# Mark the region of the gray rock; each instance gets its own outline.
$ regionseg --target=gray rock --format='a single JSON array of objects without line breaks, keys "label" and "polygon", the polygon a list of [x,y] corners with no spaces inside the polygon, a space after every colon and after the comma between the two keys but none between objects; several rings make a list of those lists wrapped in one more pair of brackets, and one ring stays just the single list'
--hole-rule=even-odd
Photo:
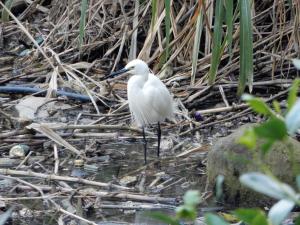
[{"label": "gray rock", "polygon": [[[254,160],[254,158],[260,158],[260,146],[252,152],[245,147],[237,143],[237,142],[249,125],[241,127],[227,137],[221,138],[213,145],[211,150],[208,154],[207,170],[209,187],[214,188],[216,178],[219,174],[224,176],[225,178],[223,186],[223,199],[225,203],[237,206],[263,206],[270,205],[273,201],[269,198],[248,189],[240,184],[239,180],[239,176],[247,172],[260,171],[259,160]],[[278,179],[295,187],[295,175],[293,171],[293,165],[300,165],[300,143],[292,138],[288,138],[285,142],[276,142],[272,147],[263,160],[264,163]],[[291,154],[290,148],[293,150]]]}]

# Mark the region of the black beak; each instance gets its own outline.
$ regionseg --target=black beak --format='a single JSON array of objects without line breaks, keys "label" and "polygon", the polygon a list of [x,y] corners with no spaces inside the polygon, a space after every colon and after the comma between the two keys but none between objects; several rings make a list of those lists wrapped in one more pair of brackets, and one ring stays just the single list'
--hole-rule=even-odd
[{"label": "black beak", "polygon": [[124,68],[115,72],[113,72],[110,74],[105,76],[104,79],[111,78],[117,76],[117,75],[125,73],[129,71],[129,69]]}]

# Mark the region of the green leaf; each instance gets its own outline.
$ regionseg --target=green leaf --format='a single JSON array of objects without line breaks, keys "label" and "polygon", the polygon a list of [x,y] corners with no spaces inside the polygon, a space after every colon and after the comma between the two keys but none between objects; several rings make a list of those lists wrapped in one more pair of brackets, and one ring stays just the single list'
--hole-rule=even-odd
[{"label": "green leaf", "polygon": [[282,200],[281,200],[271,207],[271,208],[268,214],[268,217],[271,222],[272,225],[278,225],[282,224],[283,220],[286,218],[293,208],[294,208],[295,204],[294,202],[289,200],[284,199]]},{"label": "green leaf", "polygon": [[260,114],[269,116],[274,115],[273,111],[270,108],[262,99],[254,97],[254,96],[247,94],[243,94],[241,98],[242,98],[242,100],[247,102],[252,109],[255,112]]},{"label": "green leaf", "polygon": [[253,128],[256,135],[262,138],[264,138],[269,139],[273,141],[278,140],[282,140],[287,137],[287,131],[286,126],[284,121],[278,118],[274,117],[272,117],[266,122],[260,125]]},{"label": "green leaf", "polygon": [[86,17],[86,13],[88,5],[88,0],[81,0],[81,13],[80,17],[79,32],[79,45],[80,49],[81,49],[83,42],[83,41],[85,34]]},{"label": "green leaf", "polygon": [[218,216],[210,213],[206,214],[205,215],[205,223],[208,225],[228,225],[230,224],[225,221],[225,220]]},{"label": "green leaf", "polygon": [[300,79],[295,79],[290,89],[287,101],[287,107],[288,111],[290,111],[297,100],[297,95],[300,83]]},{"label": "green leaf", "polygon": [[223,53],[222,42],[222,36],[223,30],[222,26],[224,18],[225,9],[224,8],[223,1],[219,0],[221,1],[216,1],[215,12],[214,24],[213,39],[213,46],[212,51],[211,64],[209,72],[209,85],[212,85],[214,82],[216,77],[217,71],[221,59],[222,51]]},{"label": "green leaf", "polygon": [[272,146],[275,142],[273,139],[268,139],[263,145],[262,143],[262,147],[261,145],[263,155],[264,155],[270,150]]},{"label": "green leaf", "polygon": [[145,215],[152,218],[165,223],[167,224],[174,225],[180,225],[179,221],[176,221],[178,220],[172,218],[172,217],[160,212],[149,212],[145,213]]},{"label": "green leaf", "polygon": [[[4,9],[2,9],[2,13],[1,18],[2,22],[8,22],[9,20],[9,13]],[[5,5],[8,10],[11,10],[12,5],[14,0],[6,0],[5,3]]]},{"label": "green leaf", "polygon": [[185,206],[186,205],[192,206],[194,207],[198,205],[201,201],[201,199],[199,191],[193,190],[188,190],[185,194],[183,198]]},{"label": "green leaf", "polygon": [[201,197],[200,196],[199,191],[194,190],[190,190],[186,192],[183,198],[184,202],[184,205],[182,205],[176,208],[176,214],[177,218],[193,220],[195,220],[197,216],[197,212],[196,207],[201,201]]},{"label": "green leaf", "polygon": [[247,209],[241,208],[236,210],[235,209],[234,213],[238,218],[244,222],[249,225],[268,225],[267,217],[263,211],[259,209]]},{"label": "green leaf", "polygon": [[273,107],[276,113],[281,114],[282,113],[281,110],[280,103],[276,100],[275,100],[272,102],[273,106]]},{"label": "green leaf", "polygon": [[295,225],[300,225],[300,215],[295,219],[294,224]]},{"label": "green leaf", "polygon": [[300,127],[300,113],[299,115],[300,109],[300,98],[293,106],[289,112],[287,114],[285,118],[285,122],[288,132],[290,135],[294,135]]},{"label": "green leaf", "polygon": [[197,218],[197,212],[195,207],[191,205],[182,205],[178,207],[177,207],[175,211],[176,211],[176,214],[177,218],[191,220],[193,221],[194,220]]},{"label": "green leaf", "polygon": [[286,184],[280,182],[268,176],[258,172],[252,172],[244,174],[239,178],[239,179],[242,184],[255,191],[276,199],[281,199],[288,198],[288,196],[292,196],[297,199],[295,191],[292,188]]},{"label": "green leaf", "polygon": [[246,130],[244,134],[240,138],[238,142],[239,143],[246,146],[249,150],[255,149],[256,145],[257,138],[255,133],[253,129],[252,128],[247,130]]},{"label": "green leaf", "polygon": [[240,0],[240,72],[239,79],[238,92],[237,92],[239,96],[243,94],[243,93],[245,89],[247,83],[250,91],[251,93],[252,91],[253,79],[253,33],[252,29],[251,10],[251,1],[249,0]]}]

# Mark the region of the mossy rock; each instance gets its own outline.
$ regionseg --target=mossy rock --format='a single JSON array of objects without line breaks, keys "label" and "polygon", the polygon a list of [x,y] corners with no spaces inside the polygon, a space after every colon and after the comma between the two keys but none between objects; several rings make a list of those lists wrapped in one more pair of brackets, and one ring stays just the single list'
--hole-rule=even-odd
[{"label": "mossy rock", "polygon": [[[254,206],[264,206],[272,204],[274,201],[267,197],[257,193],[241,185],[239,181],[239,176],[247,172],[255,172],[260,171],[257,160],[253,160],[254,154],[245,147],[237,143],[239,139],[250,125],[246,125],[241,127],[227,137],[221,138],[213,145],[211,150],[208,154],[207,171],[209,185],[212,189],[215,185],[216,177],[219,175],[223,175],[225,179],[223,185],[223,199],[225,203],[236,206],[245,206],[249,207]],[[295,187],[295,175],[293,171],[293,165],[300,166],[300,143],[292,138],[288,138],[285,142],[276,142],[264,158],[264,163],[278,179]],[[263,142],[260,141],[256,150],[253,151],[257,154],[256,155],[260,153],[260,146]]]}]

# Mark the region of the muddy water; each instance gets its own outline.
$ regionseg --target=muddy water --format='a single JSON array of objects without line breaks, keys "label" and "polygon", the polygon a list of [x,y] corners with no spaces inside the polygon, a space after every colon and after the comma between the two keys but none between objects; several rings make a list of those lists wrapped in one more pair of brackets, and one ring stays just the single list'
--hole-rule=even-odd
[{"label": "muddy water", "polygon": [[[203,192],[206,183],[206,179],[204,171],[205,153],[200,154],[185,158],[175,158],[176,152],[167,152],[162,146],[161,158],[157,160],[156,153],[157,146],[154,139],[148,143],[148,164],[145,168],[144,162],[143,145],[141,142],[129,143],[118,143],[102,145],[101,147],[107,151],[116,151],[123,157],[113,159],[113,162],[107,164],[100,167],[96,174],[95,180],[108,182],[114,180],[123,180],[127,177],[136,178],[136,181],[128,184],[127,186],[136,188],[140,190],[141,194],[148,195],[155,195],[163,197],[170,197],[179,199],[188,189],[196,189]],[[109,221],[127,222],[137,224],[161,224],[156,221],[146,216],[144,212],[154,211],[158,211],[135,208],[132,209],[101,209],[106,212],[106,219]],[[164,209],[159,210],[171,215],[174,213],[175,204],[168,206]],[[162,177],[153,185],[159,173]],[[109,202],[114,205],[120,205],[120,202]],[[125,206],[127,203],[130,207],[131,202],[126,202]]]},{"label": "muddy water", "polygon": [[[150,139],[148,143],[148,166],[144,165],[143,145],[141,141],[127,142],[113,142],[99,145],[99,158],[104,157],[107,161],[93,162],[87,167],[77,167],[71,166],[69,170],[61,171],[60,175],[76,176],[103,182],[109,182],[118,183],[132,180],[126,186],[135,188],[136,192],[142,195],[168,197],[180,199],[187,190],[192,189],[196,189],[202,192],[205,186],[206,178],[204,173],[205,153],[194,154],[188,157],[179,158],[173,157],[183,150],[180,150],[171,152],[168,146],[162,145],[160,160],[156,156],[156,151],[157,145],[155,139]],[[146,216],[145,213],[156,211],[163,212],[173,216],[176,204],[153,204],[145,202],[121,201],[120,200],[110,201],[100,199],[98,205],[95,203],[91,206],[92,210],[88,209],[82,209],[82,216],[101,225],[118,224],[141,224],[158,225],[162,224]],[[57,224],[57,219],[61,214],[57,212],[42,210],[44,208],[40,200],[36,201],[21,201],[28,209],[40,210],[42,216],[35,216],[18,221],[16,224]],[[71,199],[67,195],[63,198],[55,199],[57,203],[61,203],[65,200]],[[76,207],[78,199],[75,198],[71,200],[73,206]],[[93,164],[97,170],[92,171]],[[87,186],[83,187],[78,185],[78,188],[88,188]]]}]

